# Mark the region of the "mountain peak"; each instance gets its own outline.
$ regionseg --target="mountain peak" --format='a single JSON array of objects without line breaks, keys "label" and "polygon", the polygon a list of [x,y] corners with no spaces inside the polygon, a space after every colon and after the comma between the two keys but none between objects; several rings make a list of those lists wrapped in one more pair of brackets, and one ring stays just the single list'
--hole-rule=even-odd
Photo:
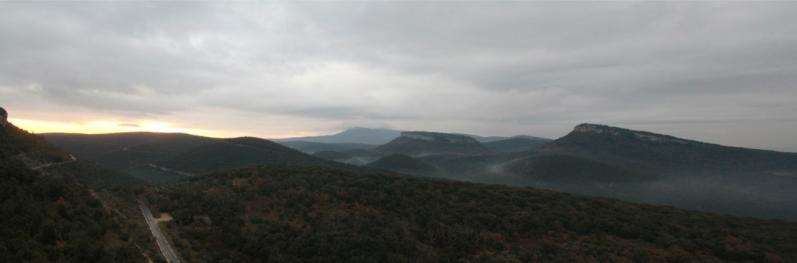
[{"label": "mountain peak", "polygon": [[629,136],[639,140],[653,142],[686,144],[691,142],[688,140],[682,139],[667,135],[658,134],[644,131],[639,131],[622,128],[599,124],[583,123],[578,125],[574,128],[573,133],[596,134],[615,136]]},{"label": "mountain peak", "polygon": [[625,129],[598,124],[584,123],[583,123],[576,126],[575,127],[573,131],[575,132],[594,133],[618,133],[618,130],[623,130]]}]

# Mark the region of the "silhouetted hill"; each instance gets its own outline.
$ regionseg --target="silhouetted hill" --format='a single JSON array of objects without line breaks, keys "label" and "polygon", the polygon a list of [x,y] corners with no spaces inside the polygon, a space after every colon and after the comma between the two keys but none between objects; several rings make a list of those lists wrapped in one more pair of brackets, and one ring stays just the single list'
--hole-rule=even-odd
[{"label": "silhouetted hill", "polygon": [[319,164],[321,160],[273,142],[262,139],[247,137],[227,139],[213,138],[184,134],[142,133],[94,134],[44,134],[46,138],[53,143],[73,153],[80,158],[95,161],[110,168],[129,174],[149,182],[159,183],[176,181],[185,177],[204,173],[260,164],[289,163],[312,163]]},{"label": "silhouetted hill", "polygon": [[465,155],[484,154],[490,151],[480,143],[471,137],[464,135],[429,132],[402,132],[401,136],[386,144],[376,147],[374,151],[384,154],[400,154],[412,156],[417,156],[447,154]]},{"label": "silhouetted hill", "polygon": [[[98,171],[84,169],[80,166],[72,166],[75,162],[66,154],[51,146],[42,138],[19,129],[11,124],[0,128],[0,252],[0,262],[142,262],[146,260],[130,233],[131,229],[126,220],[104,207],[99,199],[87,188],[83,184],[99,177]],[[70,170],[54,173],[47,170],[55,170],[68,165]]]},{"label": "silhouetted hill", "polygon": [[370,128],[354,127],[333,135],[318,136],[277,139],[274,141],[281,142],[303,141],[307,142],[330,143],[350,143],[361,144],[378,145],[386,143],[398,137],[401,132],[396,130],[386,129],[378,129]]},{"label": "silhouetted hill", "polygon": [[249,137],[225,139],[220,139],[214,142],[198,146],[187,150],[171,158],[159,162],[160,166],[196,174],[201,174],[216,171],[220,171],[255,165],[274,164],[319,164],[321,160],[307,155],[295,150],[267,140]]},{"label": "silhouetted hill", "polygon": [[326,167],[277,165],[246,169],[193,178],[184,183],[168,185],[149,191],[145,194],[152,205],[175,216],[167,230],[189,262],[215,262],[225,260],[234,262],[275,261],[309,262],[791,262],[797,260],[797,224],[742,218],[681,210],[668,207],[634,204],[609,199],[581,197],[542,190],[483,185],[410,177],[357,169],[342,170]]}]

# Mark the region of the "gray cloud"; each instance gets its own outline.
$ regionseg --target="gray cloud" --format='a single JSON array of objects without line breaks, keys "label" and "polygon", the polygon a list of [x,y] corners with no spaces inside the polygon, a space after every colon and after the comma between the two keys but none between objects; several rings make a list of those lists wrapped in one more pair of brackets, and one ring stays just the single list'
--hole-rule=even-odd
[{"label": "gray cloud", "polygon": [[[602,2],[598,3],[456,3],[452,2],[296,3],[160,3],[106,2],[98,3],[0,3],[0,102],[26,112],[73,109],[113,116],[161,118],[209,130],[220,125],[181,119],[202,112],[229,129],[269,135],[269,129],[304,131],[330,131],[343,125],[374,124],[414,130],[431,129],[487,134],[529,134],[557,137],[579,122],[603,122],[729,144],[776,149],[797,150],[792,134],[797,130],[797,30],[794,25],[797,4],[788,2],[750,3],[733,2],[665,3]],[[261,117],[244,123],[230,115]]]}]

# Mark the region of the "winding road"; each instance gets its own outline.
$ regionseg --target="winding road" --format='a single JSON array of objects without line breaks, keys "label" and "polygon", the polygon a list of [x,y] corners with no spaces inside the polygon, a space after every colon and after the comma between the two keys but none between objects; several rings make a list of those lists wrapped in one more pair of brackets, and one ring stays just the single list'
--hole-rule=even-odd
[{"label": "winding road", "polygon": [[163,233],[162,233],[157,220],[153,216],[149,208],[143,201],[139,200],[139,206],[149,228],[153,236],[156,240],[158,246],[163,256],[167,262],[172,263],[177,263],[181,262],[174,249],[171,245],[168,240]]}]

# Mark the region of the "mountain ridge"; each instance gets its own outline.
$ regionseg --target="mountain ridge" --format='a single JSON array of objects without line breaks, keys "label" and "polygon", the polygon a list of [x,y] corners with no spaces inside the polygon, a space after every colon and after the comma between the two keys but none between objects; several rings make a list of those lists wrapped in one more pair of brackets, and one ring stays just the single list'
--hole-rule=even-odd
[{"label": "mountain ridge", "polygon": [[321,163],[326,161],[302,153],[298,151],[271,141],[255,137],[215,138],[179,133],[163,133],[133,132],[90,135],[80,134],[44,134],[46,138],[54,144],[74,153],[78,157],[94,161],[113,169],[135,176],[140,179],[155,183],[172,182],[188,176],[258,164],[267,164],[277,162],[294,162]]},{"label": "mountain ridge", "polygon": [[375,151],[385,154],[400,154],[412,156],[425,155],[450,154],[483,154],[489,152],[487,148],[475,139],[469,136],[459,134],[418,131],[405,131],[397,138],[386,144],[374,148]]}]

